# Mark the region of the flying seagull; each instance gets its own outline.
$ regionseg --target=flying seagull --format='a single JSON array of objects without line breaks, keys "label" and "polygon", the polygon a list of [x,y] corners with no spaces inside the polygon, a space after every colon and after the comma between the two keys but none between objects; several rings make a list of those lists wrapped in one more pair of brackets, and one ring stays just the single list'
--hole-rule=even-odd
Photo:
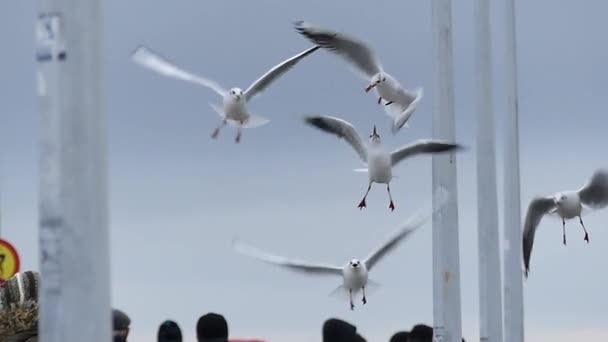
[{"label": "flying seagull", "polygon": [[441,187],[436,190],[435,204],[432,211],[426,208],[411,216],[382,243],[362,260],[354,258],[342,266],[318,263],[311,263],[275,255],[258,249],[243,242],[236,237],[233,241],[233,246],[237,252],[267,263],[274,264],[298,272],[314,275],[342,276],[342,285],[338,286],[331,294],[341,291],[348,291],[351,310],[354,310],[353,293],[357,294],[359,290],[362,291],[362,303],[367,304],[366,287],[373,282],[369,278],[369,273],[380,260],[390,252],[401,242],[423,225],[431,216],[442,208],[448,200],[448,191]]},{"label": "flying seagull", "polygon": [[352,71],[370,83],[365,89],[366,93],[375,88],[378,95],[378,104],[385,100],[385,112],[392,120],[391,133],[395,134],[406,124],[416,109],[423,96],[423,89],[420,87],[414,90],[404,89],[397,80],[385,71],[374,53],[367,44],[354,37],[317,26],[300,20],[294,23],[295,30],[314,44],[337,54],[350,64]]},{"label": "flying seagull", "polygon": [[386,184],[390,202],[389,209],[394,210],[395,208],[390,189],[390,182],[393,177],[392,170],[395,166],[406,158],[421,154],[431,154],[449,152],[461,148],[460,145],[440,140],[422,139],[409,144],[390,152],[385,151],[381,143],[380,137],[376,131],[376,126],[374,125],[372,134],[369,136],[370,142],[368,146],[365,145],[362,138],[355,129],[353,125],[342,119],[330,116],[312,115],[304,117],[306,123],[320,130],[334,135],[341,139],[345,139],[356,152],[360,159],[369,167],[366,169],[358,169],[355,171],[368,172],[368,186],[367,191],[358,206],[361,209],[366,207],[366,198],[372,186],[372,183],[379,183]]},{"label": "flying seagull", "polygon": [[274,81],[283,75],[305,57],[318,50],[319,46],[313,46],[273,67],[253,83],[244,91],[236,86],[227,91],[215,81],[193,74],[178,67],[173,63],[144,46],[138,46],[131,55],[133,61],[162,75],[201,85],[214,91],[223,98],[223,107],[211,104],[214,111],[222,118],[222,123],[212,132],[212,138],[217,139],[221,128],[228,124],[237,127],[236,143],[240,142],[241,134],[241,128],[250,128],[263,126],[268,123],[268,119],[250,112],[247,105],[251,99],[262,92]]},{"label": "flying seagull", "polygon": [[595,171],[591,178],[586,184],[576,191],[562,191],[550,196],[534,198],[529,204],[525,220],[523,231],[523,252],[525,268],[525,276],[528,277],[530,259],[534,241],[534,237],[538,226],[542,218],[546,214],[556,214],[562,219],[563,237],[563,244],[566,245],[565,221],[571,219],[578,217],[584,232],[584,239],[589,244],[589,237],[581,216],[583,209],[599,209],[608,206],[608,170],[604,169],[600,169]]}]

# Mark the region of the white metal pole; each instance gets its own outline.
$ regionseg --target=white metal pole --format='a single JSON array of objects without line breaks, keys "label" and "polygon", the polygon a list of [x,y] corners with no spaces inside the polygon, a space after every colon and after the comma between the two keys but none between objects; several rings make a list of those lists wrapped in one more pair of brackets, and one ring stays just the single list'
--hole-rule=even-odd
[{"label": "white metal pole", "polygon": [[41,342],[68,342],[86,340],[96,342],[111,342],[110,284],[105,132],[103,100],[102,33],[102,9],[100,0],[38,0],[36,31],[38,72],[37,77],[39,109],[41,116],[39,202],[40,261],[41,280],[39,333]]},{"label": "white metal pole", "polygon": [[[450,200],[442,211],[433,216],[433,261],[434,333],[436,341],[461,342],[461,304],[460,281],[458,206],[456,158],[454,153],[440,155],[434,155],[432,159],[433,197],[436,193],[436,189],[443,186],[450,192]],[[433,137],[454,141],[455,137],[452,34],[451,11],[451,0],[432,0],[433,59],[434,63],[433,73],[434,95],[432,122],[433,130]]]},{"label": "white metal pole", "polygon": [[490,342],[503,342],[502,321],[502,293],[501,270],[496,177],[496,160],[494,116],[492,96],[493,92],[491,53],[490,0],[476,0],[474,12],[475,20],[475,59],[477,122],[477,178],[478,232],[479,289],[480,340]]},{"label": "white metal pole", "polygon": [[505,126],[504,187],[505,206],[504,213],[504,231],[505,241],[504,264],[505,341],[514,342],[524,342],[523,278],[521,264],[522,254],[521,212],[520,193],[519,138],[518,108],[516,31],[515,24],[515,0],[505,0],[506,59],[505,63],[507,103]]}]

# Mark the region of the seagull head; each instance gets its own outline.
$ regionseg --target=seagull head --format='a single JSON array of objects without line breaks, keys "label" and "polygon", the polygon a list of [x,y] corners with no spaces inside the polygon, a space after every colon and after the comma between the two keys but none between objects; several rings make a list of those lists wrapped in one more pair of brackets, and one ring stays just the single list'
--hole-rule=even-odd
[{"label": "seagull head", "polygon": [[554,201],[555,205],[559,206],[563,204],[568,200],[568,196],[566,194],[562,193],[557,193],[554,197]]},{"label": "seagull head", "polygon": [[376,131],[376,127],[374,124],[372,134],[369,136],[372,143],[376,144],[380,143],[380,137],[377,133]]},{"label": "seagull head", "polygon": [[234,87],[236,88],[231,88],[229,94],[230,92],[230,95],[234,100],[238,102],[239,101],[245,96],[243,96],[243,92],[240,88]]},{"label": "seagull head", "polygon": [[371,78],[370,85],[369,84],[365,91],[368,92],[372,90],[375,87],[386,80],[386,77],[382,72],[378,73]]},{"label": "seagull head", "polygon": [[354,259],[349,262],[349,266],[354,269],[358,269],[361,265],[360,261],[356,259]]}]

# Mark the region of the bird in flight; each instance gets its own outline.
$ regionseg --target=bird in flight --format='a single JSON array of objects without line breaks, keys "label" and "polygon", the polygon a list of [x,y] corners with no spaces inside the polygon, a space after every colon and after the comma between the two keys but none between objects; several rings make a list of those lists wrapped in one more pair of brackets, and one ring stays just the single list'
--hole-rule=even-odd
[{"label": "bird in flight", "polygon": [[363,259],[353,258],[342,266],[318,263],[312,263],[275,255],[258,249],[243,242],[236,237],[233,241],[233,246],[237,252],[261,261],[272,264],[294,271],[316,276],[325,275],[342,277],[342,284],[335,289],[331,294],[344,291],[348,291],[351,310],[354,310],[353,295],[362,292],[362,303],[367,304],[366,289],[372,282],[369,278],[369,273],[378,263],[382,259],[392,251],[406,238],[426,223],[431,216],[442,208],[449,199],[447,190],[441,187],[436,190],[435,204],[431,210],[425,208],[410,217],[396,229],[392,233],[384,242],[372,251]]},{"label": "bird in flight", "polygon": [[375,88],[378,95],[378,105],[384,100],[385,113],[392,119],[391,131],[394,135],[406,124],[415,111],[423,96],[423,89],[420,87],[414,90],[404,89],[397,80],[384,70],[376,55],[366,43],[352,36],[326,29],[301,20],[294,23],[295,30],[314,44],[334,53],[344,59],[349,65],[352,71],[369,83],[365,89],[366,93]]},{"label": "bird in flight", "polygon": [[525,276],[528,277],[530,260],[536,231],[539,224],[544,215],[549,214],[556,214],[562,219],[563,240],[563,244],[566,245],[566,236],[565,227],[566,221],[574,218],[578,218],[584,232],[584,240],[589,244],[589,235],[584,224],[581,216],[584,209],[598,209],[608,207],[608,170],[604,169],[600,169],[595,171],[590,180],[578,190],[570,191],[562,191],[552,195],[543,197],[536,197],[530,203],[527,210],[523,231],[523,236],[522,240],[525,271]]},{"label": "bird in flight", "polygon": [[221,85],[214,81],[181,69],[167,59],[163,57],[144,46],[138,46],[130,56],[134,62],[144,67],[166,76],[189,82],[209,88],[218,94],[223,98],[223,107],[211,103],[212,108],[222,119],[220,124],[211,135],[213,139],[217,138],[221,128],[228,124],[236,127],[238,131],[234,142],[239,143],[241,138],[241,129],[259,127],[267,124],[270,120],[249,111],[248,104],[250,100],[264,91],[272,82],[277,80],[301,60],[318,49],[317,45],[303,51],[298,54],[283,61],[272,68],[254,82],[244,91],[238,87],[234,87],[229,90],[224,89]]},{"label": "bird in flight", "polygon": [[366,198],[371,188],[373,183],[386,184],[389,198],[389,209],[394,210],[395,208],[390,189],[390,183],[393,177],[392,169],[398,164],[405,159],[417,155],[443,153],[453,151],[463,147],[457,144],[440,140],[428,139],[419,140],[390,152],[386,151],[383,147],[379,136],[374,125],[372,133],[369,137],[369,145],[365,144],[353,125],[345,120],[336,117],[317,115],[309,115],[304,117],[305,123],[320,130],[334,135],[341,139],[345,139],[355,151],[363,163],[368,167],[364,169],[356,169],[356,171],[367,172],[368,176],[368,188],[363,198],[357,207],[361,209],[366,207]]}]

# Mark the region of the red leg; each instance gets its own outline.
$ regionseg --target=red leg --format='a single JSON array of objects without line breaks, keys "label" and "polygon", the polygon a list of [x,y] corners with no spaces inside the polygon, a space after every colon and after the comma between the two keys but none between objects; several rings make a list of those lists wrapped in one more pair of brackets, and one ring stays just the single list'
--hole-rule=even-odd
[{"label": "red leg", "polygon": [[563,229],[563,244],[566,245],[566,238],[565,225],[565,221],[562,217]]},{"label": "red leg", "polygon": [[368,187],[367,191],[365,195],[361,201],[358,206],[358,208],[362,209],[362,208],[366,207],[366,198],[371,188],[371,183],[372,185],[371,181],[368,186]]},{"label": "red leg", "polygon": [[383,98],[379,97],[377,103],[380,104],[381,104],[382,99]]},{"label": "red leg", "polygon": [[584,239],[588,244],[589,242],[589,240],[588,233],[583,223],[583,221],[581,217],[579,215],[579,218],[581,225],[583,228],[585,235]]},{"label": "red leg", "polygon": [[354,305],[352,297],[352,289],[349,289],[350,305],[351,310],[354,310]]},{"label": "red leg", "polygon": [[368,302],[367,301],[365,293],[365,288],[363,285],[362,290],[362,295],[363,293],[362,301],[364,305]]},{"label": "red leg", "polygon": [[211,137],[214,139],[217,139],[218,136],[221,128],[225,126],[227,123],[226,119],[223,119],[221,124],[214,130]]},{"label": "red leg", "polygon": [[390,186],[391,185],[387,184],[387,189],[389,196],[390,201],[389,208],[390,209],[392,210],[390,211],[394,211],[395,207],[393,202],[392,197],[390,190]]}]

